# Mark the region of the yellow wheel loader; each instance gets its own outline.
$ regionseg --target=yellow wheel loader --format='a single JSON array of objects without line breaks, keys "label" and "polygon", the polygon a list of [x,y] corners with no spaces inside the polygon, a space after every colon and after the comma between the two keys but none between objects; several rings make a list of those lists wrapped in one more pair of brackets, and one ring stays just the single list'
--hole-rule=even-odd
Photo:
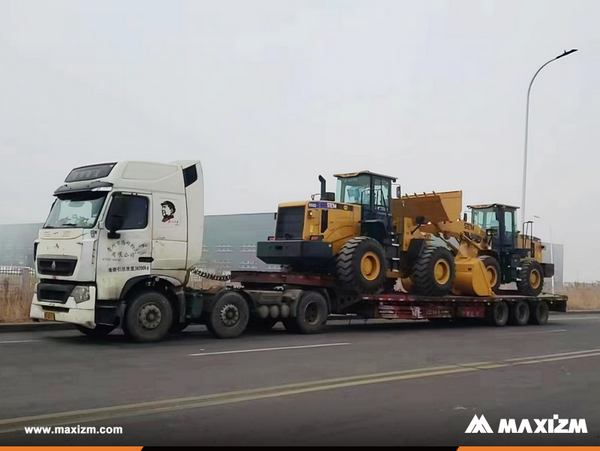
[{"label": "yellow wheel loader", "polygon": [[472,225],[459,220],[462,204],[461,191],[400,197],[399,188],[394,199],[391,187],[396,178],[366,171],[337,175],[337,193],[327,192],[325,179],[320,176],[321,191],[319,200],[285,203],[278,205],[275,236],[266,241],[257,243],[257,255],[264,263],[281,265],[288,271],[332,275],[346,290],[366,294],[379,292],[394,285],[398,279],[402,279],[402,285],[412,292],[426,295],[441,296],[451,293],[482,296],[493,295],[484,263],[478,258],[475,240],[461,238],[463,233],[473,231]]}]

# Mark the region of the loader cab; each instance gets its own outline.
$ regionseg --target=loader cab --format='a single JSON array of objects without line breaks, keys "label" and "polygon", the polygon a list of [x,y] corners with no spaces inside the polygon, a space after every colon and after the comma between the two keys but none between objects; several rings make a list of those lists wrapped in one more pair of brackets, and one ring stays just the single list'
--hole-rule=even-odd
[{"label": "loader cab", "polygon": [[517,207],[500,204],[469,206],[472,212],[472,222],[488,233],[491,237],[492,248],[499,252],[510,252],[517,248],[517,241],[518,233],[516,225],[516,213]]},{"label": "loader cab", "polygon": [[391,208],[392,190],[392,183],[396,181],[396,178],[366,171],[346,174],[336,174],[337,181],[336,200],[339,202],[358,205],[361,207],[361,227],[363,235],[372,237],[383,243],[384,238],[392,228]]}]

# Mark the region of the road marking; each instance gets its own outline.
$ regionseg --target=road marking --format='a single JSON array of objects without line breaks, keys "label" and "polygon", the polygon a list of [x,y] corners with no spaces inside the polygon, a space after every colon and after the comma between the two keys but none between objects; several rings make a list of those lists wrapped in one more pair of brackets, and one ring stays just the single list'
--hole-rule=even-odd
[{"label": "road marking", "polygon": [[190,357],[214,355],[245,353],[256,352],[275,351],[284,350],[299,349],[316,348],[321,347],[342,346],[351,345],[351,343],[324,343],[326,344],[304,345],[297,346],[277,347],[268,348],[248,349],[227,351],[213,352],[203,353],[189,354]]},{"label": "road marking", "polygon": [[579,317],[573,318],[565,317],[551,318],[552,320],[563,321],[572,321],[583,320],[596,319],[600,319],[600,316],[589,316],[585,317]]},{"label": "road marking", "polygon": [[555,333],[566,332],[569,330],[563,329],[553,329],[555,330],[538,331],[530,332],[524,331],[522,332],[498,334],[496,335],[498,338],[512,336],[519,336],[535,334],[542,334]]},{"label": "road marking", "polygon": [[6,344],[21,343],[36,342],[40,340],[15,340],[13,341],[0,341],[0,344]]},{"label": "road marking", "polygon": [[600,357],[600,349],[589,350],[530,357],[494,362],[482,362],[459,365],[450,365],[365,375],[290,384],[285,385],[190,397],[109,407],[0,420],[0,434],[21,431],[25,427],[66,425],[151,414],[206,407],[307,393],[388,382],[464,373],[469,373],[498,368],[591,357]]}]

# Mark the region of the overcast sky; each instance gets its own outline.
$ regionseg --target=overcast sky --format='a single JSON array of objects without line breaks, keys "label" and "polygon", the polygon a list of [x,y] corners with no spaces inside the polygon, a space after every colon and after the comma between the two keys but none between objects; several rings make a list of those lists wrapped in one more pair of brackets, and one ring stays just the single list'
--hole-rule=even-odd
[{"label": "overcast sky", "polygon": [[498,202],[520,205],[526,94],[528,82],[541,64],[574,46],[580,51],[545,67],[534,84],[531,100],[527,213],[544,218],[536,226],[537,235],[558,242],[565,244],[565,280],[600,280],[600,243],[595,236],[600,220],[600,126],[598,122],[600,54],[600,2],[515,0],[393,1],[281,1],[58,1],[0,0],[0,223],[43,222],[53,199],[51,194],[74,166],[124,159],[167,161],[200,158],[204,167],[206,214],[274,211],[279,201],[304,200],[319,190],[318,175],[323,174],[333,188],[333,173],[366,169],[397,176],[405,192],[462,189],[464,204]]}]

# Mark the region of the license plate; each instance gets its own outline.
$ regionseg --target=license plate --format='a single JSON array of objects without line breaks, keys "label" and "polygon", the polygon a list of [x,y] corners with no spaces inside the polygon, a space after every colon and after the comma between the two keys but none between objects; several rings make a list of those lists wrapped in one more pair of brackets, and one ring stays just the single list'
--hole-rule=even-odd
[{"label": "license plate", "polygon": [[55,321],[55,313],[51,312],[44,312],[44,319],[48,321]]}]

